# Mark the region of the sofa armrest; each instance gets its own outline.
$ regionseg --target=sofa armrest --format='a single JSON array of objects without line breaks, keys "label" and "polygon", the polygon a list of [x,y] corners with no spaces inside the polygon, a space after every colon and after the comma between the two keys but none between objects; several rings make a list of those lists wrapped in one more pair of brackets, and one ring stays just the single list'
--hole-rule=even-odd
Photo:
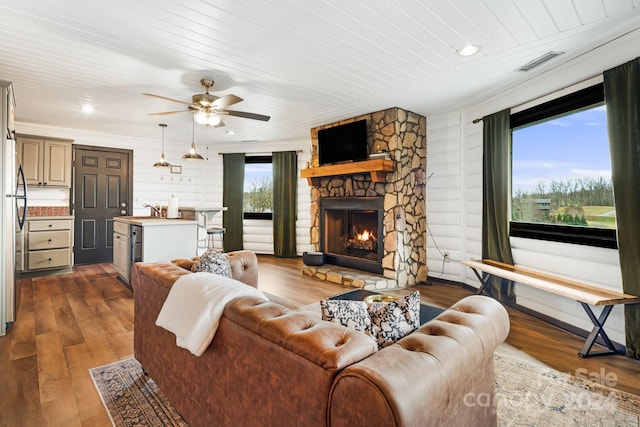
[{"label": "sofa armrest", "polygon": [[345,369],[336,377],[331,390],[328,414],[329,426],[377,425],[430,426],[451,425],[496,425],[495,405],[479,404],[481,397],[492,399],[495,386],[493,355],[498,345],[506,339],[509,329],[509,320],[507,312],[501,304],[491,298],[480,296],[471,296],[463,299],[413,333],[394,344]]}]

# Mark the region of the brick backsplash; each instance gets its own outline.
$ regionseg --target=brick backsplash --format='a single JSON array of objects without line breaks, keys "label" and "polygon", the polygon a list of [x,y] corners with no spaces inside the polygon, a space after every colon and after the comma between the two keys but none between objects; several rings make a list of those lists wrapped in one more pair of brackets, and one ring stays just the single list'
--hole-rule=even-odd
[{"label": "brick backsplash", "polygon": [[50,216],[69,216],[69,206],[28,206],[27,209],[27,217]]}]

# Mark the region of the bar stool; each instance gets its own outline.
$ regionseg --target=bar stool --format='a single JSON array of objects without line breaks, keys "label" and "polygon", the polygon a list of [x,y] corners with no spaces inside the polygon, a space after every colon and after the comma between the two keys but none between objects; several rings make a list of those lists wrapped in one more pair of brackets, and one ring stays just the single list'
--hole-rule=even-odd
[{"label": "bar stool", "polygon": [[208,242],[208,248],[210,249],[214,249],[215,247],[214,238],[217,234],[218,235],[220,240],[221,249],[224,253],[224,249],[223,236],[226,232],[226,228],[220,227],[209,227],[211,228],[207,228]]}]

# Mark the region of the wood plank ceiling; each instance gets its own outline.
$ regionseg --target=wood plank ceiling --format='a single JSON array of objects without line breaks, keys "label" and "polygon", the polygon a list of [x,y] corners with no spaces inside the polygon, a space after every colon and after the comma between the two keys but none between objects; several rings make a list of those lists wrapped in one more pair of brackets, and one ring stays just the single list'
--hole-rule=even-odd
[{"label": "wood plank ceiling", "polygon": [[[395,1],[369,0],[198,0],[63,0],[3,0],[0,4],[0,79],[15,82],[18,122],[86,129],[122,135],[157,137],[157,123],[164,121],[189,133],[191,113],[149,118],[148,113],[181,109],[181,105],[142,96],[143,91],[187,101],[194,93],[201,93],[200,78],[216,80],[212,92],[217,95],[232,93],[245,99],[232,108],[272,116],[268,123],[229,117],[224,128],[208,130],[217,141],[247,140],[274,141],[307,139],[310,127],[397,105],[424,115],[472,104],[581,55],[606,42],[640,28],[640,0],[409,0]],[[513,70],[551,50],[567,53],[525,74]],[[466,59],[455,52],[470,42],[481,47],[480,53]],[[97,110],[91,115],[80,113],[80,106],[89,101]],[[224,134],[229,128],[238,132],[234,137]]]}]

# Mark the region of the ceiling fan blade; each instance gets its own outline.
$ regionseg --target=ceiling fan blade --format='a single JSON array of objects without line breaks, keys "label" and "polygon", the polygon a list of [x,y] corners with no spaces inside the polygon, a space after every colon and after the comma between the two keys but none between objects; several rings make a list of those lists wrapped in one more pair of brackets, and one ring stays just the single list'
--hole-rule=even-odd
[{"label": "ceiling fan blade", "polygon": [[226,114],[226,115],[239,117],[263,121],[268,121],[270,118],[270,116],[262,115],[258,114],[239,111],[231,110],[225,110],[218,113],[222,114]]},{"label": "ceiling fan blade", "polygon": [[146,93],[143,93],[143,95],[168,101],[178,103],[185,105],[191,105],[191,103],[189,102],[178,100],[171,98],[166,97],[158,95]]},{"label": "ceiling fan blade", "polygon": [[225,96],[224,96],[217,99],[211,104],[211,107],[216,110],[223,109],[229,106],[239,102],[243,101],[243,99],[235,95],[230,94]]},{"label": "ceiling fan blade", "polygon": [[147,115],[154,116],[159,116],[168,115],[186,112],[190,112],[193,110],[176,110],[178,111],[173,111],[154,113],[150,113]]}]

